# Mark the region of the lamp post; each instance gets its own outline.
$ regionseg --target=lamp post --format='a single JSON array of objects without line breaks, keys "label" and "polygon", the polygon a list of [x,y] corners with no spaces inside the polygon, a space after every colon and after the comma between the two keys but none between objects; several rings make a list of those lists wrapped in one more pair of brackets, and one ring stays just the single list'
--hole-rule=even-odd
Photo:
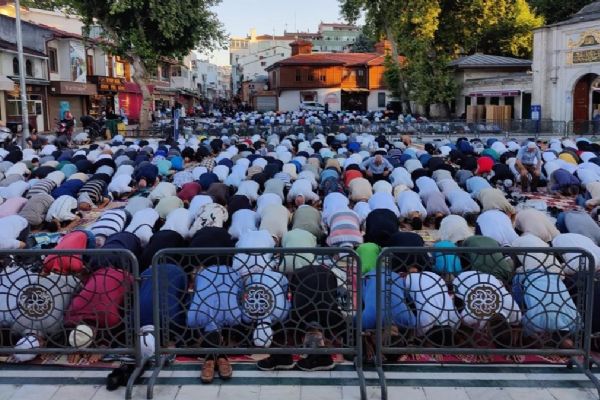
[{"label": "lamp post", "polygon": [[23,49],[21,25],[20,6],[20,0],[15,0],[16,26],[16,37],[18,54],[19,74],[19,80],[21,100],[22,128],[21,135],[21,147],[25,149],[25,140],[27,136],[29,136],[29,126],[28,110],[25,71],[25,66]]}]

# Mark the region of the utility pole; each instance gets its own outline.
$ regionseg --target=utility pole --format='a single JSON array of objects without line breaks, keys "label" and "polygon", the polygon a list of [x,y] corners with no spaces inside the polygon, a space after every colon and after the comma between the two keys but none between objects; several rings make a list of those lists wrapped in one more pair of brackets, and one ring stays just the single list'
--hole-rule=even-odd
[{"label": "utility pole", "polygon": [[23,150],[25,147],[25,140],[29,135],[29,126],[28,109],[25,70],[25,64],[22,39],[21,19],[20,10],[20,0],[15,0],[16,24],[16,37],[18,53],[19,73],[19,80],[21,100],[22,127],[21,146]]}]

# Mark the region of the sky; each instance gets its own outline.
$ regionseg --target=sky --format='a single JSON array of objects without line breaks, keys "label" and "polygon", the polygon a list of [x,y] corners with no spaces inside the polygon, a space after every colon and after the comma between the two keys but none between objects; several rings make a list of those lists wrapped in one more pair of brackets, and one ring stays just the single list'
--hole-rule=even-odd
[{"label": "sky", "polygon": [[[281,35],[285,29],[289,32],[298,30],[316,32],[319,22],[335,22],[341,20],[338,0],[222,0],[221,4],[215,7],[215,11],[223,24],[226,32],[232,36],[240,36],[245,37],[249,32],[251,28],[256,28],[258,34],[272,34]],[[229,56],[227,50],[214,52],[210,60],[219,65],[229,65]]]}]

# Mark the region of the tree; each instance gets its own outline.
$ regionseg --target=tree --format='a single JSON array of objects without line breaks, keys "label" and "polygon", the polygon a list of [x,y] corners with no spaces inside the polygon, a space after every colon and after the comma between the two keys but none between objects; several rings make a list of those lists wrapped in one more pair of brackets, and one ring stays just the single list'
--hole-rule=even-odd
[{"label": "tree", "polygon": [[[341,13],[348,22],[352,23],[356,22],[363,12],[365,15],[366,27],[377,38],[387,38],[391,44],[391,58],[388,63],[388,68],[403,70],[401,65],[394,66],[393,64],[398,64],[399,56],[397,37],[396,22],[399,17],[400,18],[404,0],[339,0],[341,7]],[[408,93],[406,89],[406,83],[402,73],[398,75],[398,86],[389,86],[391,91],[397,93],[397,97],[403,104],[404,111],[410,113],[411,109]],[[392,75],[399,71],[392,71]]]},{"label": "tree", "polygon": [[551,24],[562,21],[567,19],[577,12],[586,5],[596,1],[594,0],[571,0],[567,1],[561,0],[529,0],[529,2],[535,11],[537,13],[545,18],[546,23]]},{"label": "tree", "polygon": [[134,71],[132,78],[140,87],[143,98],[140,120],[140,129],[148,129],[150,122],[148,117],[152,99],[147,85],[148,71],[154,68],[161,59],[170,58],[180,58],[188,54],[191,49],[211,49],[224,43],[225,35],[215,13],[210,9],[221,1],[219,0],[179,0],[175,1],[159,0],[62,0],[64,5],[74,10],[82,19],[88,29],[93,25],[98,25],[102,28],[104,42],[111,53],[125,58],[133,65]]},{"label": "tree", "polygon": [[356,40],[351,46],[351,51],[357,53],[367,53],[374,52],[375,48],[376,40],[371,37],[366,33],[364,28],[359,35]]},{"label": "tree", "polygon": [[20,4],[25,7],[42,9],[47,10],[54,11],[52,10],[62,9],[64,6],[64,2],[61,0],[21,0]]}]

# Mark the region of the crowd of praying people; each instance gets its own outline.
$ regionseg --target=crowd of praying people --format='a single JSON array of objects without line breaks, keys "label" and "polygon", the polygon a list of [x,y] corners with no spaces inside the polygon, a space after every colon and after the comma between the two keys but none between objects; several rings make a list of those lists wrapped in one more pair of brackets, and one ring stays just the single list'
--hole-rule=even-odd
[{"label": "crowd of praying people", "polygon": [[[40,265],[24,263],[25,258],[4,257],[0,278],[0,343],[18,350],[11,359],[17,363],[34,360],[40,347],[119,347],[131,285],[139,284],[142,354],[153,356],[156,336],[153,308],[152,273],[166,283],[165,322],[162,326],[170,346],[193,342],[207,348],[225,347],[232,338],[224,333],[243,325],[244,346],[267,347],[344,345],[356,306],[363,309],[362,330],[375,330],[377,318],[377,267],[390,276],[381,285],[392,298],[384,312],[390,315],[398,345],[523,347],[528,346],[572,347],[582,327],[576,281],[600,265],[600,145],[587,139],[513,140],[464,138],[414,143],[410,136],[391,138],[377,132],[337,126],[335,132],[295,131],[242,136],[225,129],[229,116],[208,123],[224,128],[221,134],[193,135],[172,140],[114,137],[111,141],[78,148],[60,148],[50,143],[38,149],[13,147],[0,150],[0,249],[5,252],[29,248],[80,251],[86,249],[130,250],[139,265],[140,283],[129,268],[109,256],[46,256]],[[362,300],[342,293],[354,292],[351,268],[318,262],[321,258],[309,253],[281,259],[244,253],[244,249],[271,248],[336,248],[357,253],[361,261]],[[331,354],[313,354],[299,358],[292,354],[278,354],[259,360],[256,367],[267,371],[297,368],[307,371],[331,370],[336,365]],[[153,265],[153,258],[161,249],[236,248],[241,252],[233,258],[202,253],[180,265],[175,262]],[[232,378],[233,369],[226,355],[212,354],[203,358],[201,381]],[[431,248],[431,252],[410,255],[399,251],[389,265],[377,265],[383,248]],[[592,254],[594,265],[582,264],[576,255],[551,255],[551,248],[581,248]],[[559,209],[534,197],[537,191],[573,203],[572,209]],[[539,248],[540,253],[503,255],[503,248]],[[460,255],[461,248],[497,249],[494,253]],[[100,214],[94,221],[85,221],[89,213]],[[75,363],[81,357],[75,352],[68,357]],[[435,242],[425,243],[431,231]],[[594,321],[594,329],[600,330],[600,321]],[[319,118],[311,113],[302,119]]]}]

